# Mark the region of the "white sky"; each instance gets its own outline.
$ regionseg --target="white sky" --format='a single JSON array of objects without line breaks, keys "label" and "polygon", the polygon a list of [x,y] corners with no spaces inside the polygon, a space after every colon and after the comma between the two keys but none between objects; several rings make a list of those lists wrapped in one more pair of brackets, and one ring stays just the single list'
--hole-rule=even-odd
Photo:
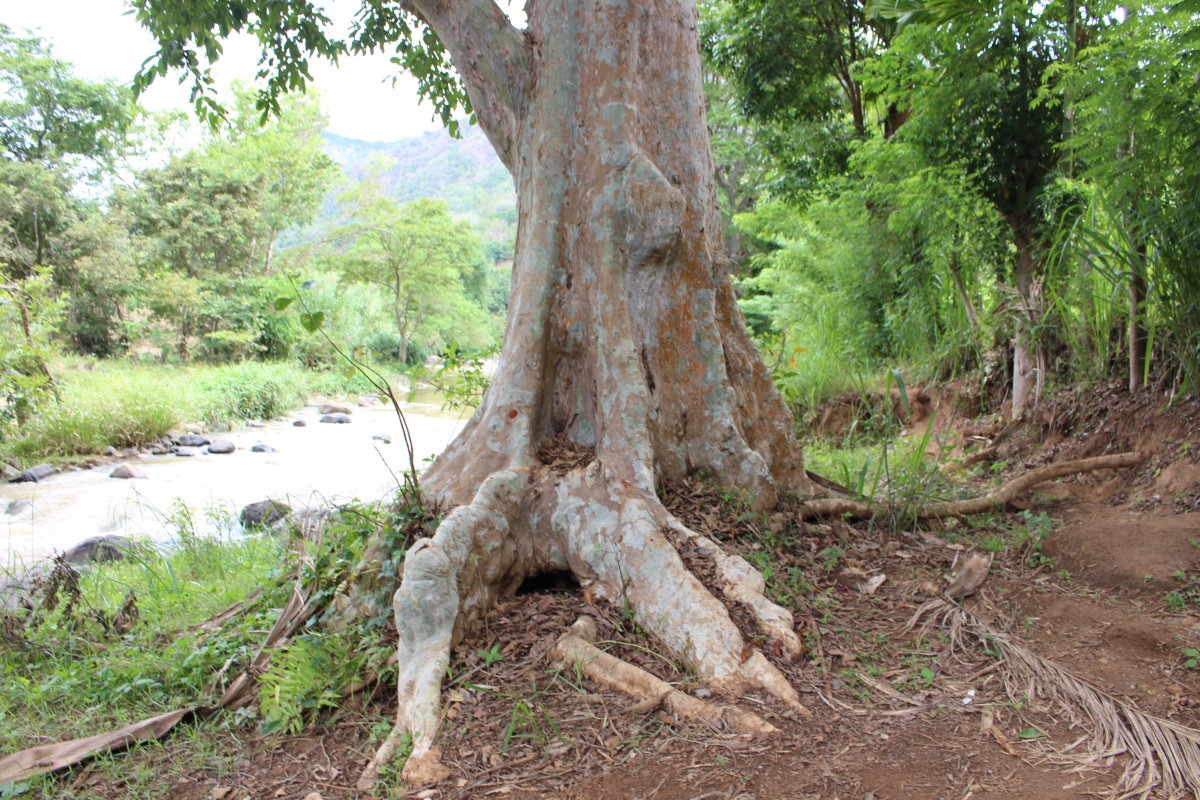
[{"label": "white sky", "polygon": [[[30,29],[52,45],[55,57],[72,63],[78,76],[96,80],[108,78],[127,85],[144,60],[157,52],[153,37],[128,15],[125,0],[0,0],[0,20],[18,32]],[[329,132],[367,141],[389,141],[416,136],[439,127],[428,105],[418,106],[415,80],[399,72],[386,54],[341,59],[338,69],[323,62],[313,62],[311,69],[324,112],[329,116]],[[250,37],[229,40],[214,72],[223,90],[235,79],[251,80],[256,70],[258,51]],[[140,99],[142,106],[155,111],[174,109],[191,110],[188,101],[190,85],[178,85],[178,75],[158,79]],[[340,25],[349,22],[360,4],[358,0],[327,0],[326,13]],[[394,87],[391,78],[400,74]]]}]

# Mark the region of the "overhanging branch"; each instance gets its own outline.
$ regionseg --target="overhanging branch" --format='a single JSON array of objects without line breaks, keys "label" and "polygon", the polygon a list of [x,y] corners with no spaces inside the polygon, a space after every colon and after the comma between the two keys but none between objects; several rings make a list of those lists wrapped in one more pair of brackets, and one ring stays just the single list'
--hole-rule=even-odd
[{"label": "overhanging branch", "polygon": [[529,50],[522,32],[515,28],[493,0],[405,0],[406,7],[423,20],[436,34],[446,48],[467,89],[477,119],[502,161],[511,173],[514,169],[518,126],[530,81],[532,68]]}]

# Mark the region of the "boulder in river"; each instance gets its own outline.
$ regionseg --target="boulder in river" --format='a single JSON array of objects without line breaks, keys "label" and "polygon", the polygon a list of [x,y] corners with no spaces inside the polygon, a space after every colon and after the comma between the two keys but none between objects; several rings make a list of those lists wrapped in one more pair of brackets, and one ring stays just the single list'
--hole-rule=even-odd
[{"label": "boulder in river", "polygon": [[189,423],[182,426],[185,431],[194,434],[201,434],[206,431],[206,427],[204,423]]},{"label": "boulder in river", "polygon": [[265,422],[258,420],[251,420],[246,423],[247,427],[252,428],[261,428],[265,427]]},{"label": "boulder in river", "polygon": [[22,514],[28,511],[32,511],[34,507],[31,501],[24,499],[17,499],[8,503],[5,513],[10,516],[14,516]]},{"label": "boulder in river", "polygon": [[149,476],[141,469],[135,466],[128,464],[119,464],[110,474],[110,478],[129,479],[144,479]]},{"label": "boulder in river", "polygon": [[211,444],[213,440],[198,434],[186,434],[178,438],[178,445],[186,447],[200,447]]},{"label": "boulder in river", "polygon": [[294,427],[305,427],[307,423],[303,420],[297,420],[292,423]]},{"label": "boulder in river", "polygon": [[372,407],[377,406],[382,402],[379,396],[375,395],[364,395],[359,397],[357,403],[361,407]]},{"label": "boulder in river", "polygon": [[57,468],[49,464],[39,464],[25,471],[10,479],[10,482],[16,483],[21,482],[38,482],[43,479],[58,472]]},{"label": "boulder in river", "polygon": [[199,455],[202,451],[197,447],[180,447],[175,452],[176,457],[193,457]]},{"label": "boulder in river", "polygon": [[272,453],[276,452],[276,449],[269,445],[262,443],[257,443],[251,447],[251,451],[255,453]]},{"label": "boulder in river", "polygon": [[132,540],[120,536],[106,535],[86,539],[66,551],[63,556],[65,562],[78,565],[111,561],[123,560],[128,552],[133,546]]},{"label": "boulder in river", "polygon": [[352,421],[349,414],[339,412],[337,413],[326,414],[319,419],[320,423],[343,424],[347,424]]},{"label": "boulder in river", "polygon": [[242,509],[238,518],[245,529],[270,526],[282,519],[292,512],[292,508],[287,504],[268,499],[249,504]]},{"label": "boulder in river", "polygon": [[218,439],[210,444],[207,449],[209,453],[218,454],[229,454],[235,452],[237,448],[233,442],[226,439]]},{"label": "boulder in river", "polygon": [[348,405],[333,403],[324,403],[318,406],[318,412],[323,415],[342,414],[348,414],[352,413],[352,409]]}]

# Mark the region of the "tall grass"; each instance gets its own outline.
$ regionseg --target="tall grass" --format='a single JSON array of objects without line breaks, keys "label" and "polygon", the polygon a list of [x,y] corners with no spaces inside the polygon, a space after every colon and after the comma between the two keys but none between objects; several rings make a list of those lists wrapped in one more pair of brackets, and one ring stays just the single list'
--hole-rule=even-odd
[{"label": "tall grass", "polygon": [[186,422],[203,422],[214,429],[227,429],[242,420],[276,418],[305,403],[308,395],[347,395],[371,391],[370,385],[358,375],[349,376],[338,371],[313,371],[294,363],[245,362],[237,365],[176,367],[124,361],[98,362],[67,360],[52,368],[60,389],[60,400],[45,406],[40,414],[23,426],[0,434],[0,456],[23,463],[75,458],[103,452],[105,448],[141,447]]},{"label": "tall grass", "polygon": [[[284,545],[269,534],[231,537],[226,535],[185,542],[167,552],[146,545],[134,547],[125,561],[96,565],[80,575],[81,598],[74,610],[44,610],[37,623],[7,633],[0,652],[0,752],[12,752],[35,743],[91,735],[143,717],[195,703],[213,690],[212,675],[227,661],[234,671],[247,659],[260,630],[271,626],[283,596],[266,598],[247,615],[216,636],[190,627],[273,582],[272,577],[289,560]],[[137,610],[136,622],[124,634],[96,622],[102,614],[112,618],[132,594]],[[270,592],[286,593],[287,581]]]}]

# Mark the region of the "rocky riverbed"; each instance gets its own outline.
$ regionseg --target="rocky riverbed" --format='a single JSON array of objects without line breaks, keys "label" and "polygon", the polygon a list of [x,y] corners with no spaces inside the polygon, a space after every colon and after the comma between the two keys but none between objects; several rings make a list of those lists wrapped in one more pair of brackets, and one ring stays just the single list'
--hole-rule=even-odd
[{"label": "rocky riverbed", "polygon": [[[228,432],[200,433],[208,442],[176,436],[177,452],[129,454],[88,469],[78,469],[41,476],[37,481],[0,484],[0,569],[16,570],[96,536],[115,535],[169,542],[178,528],[174,523],[186,506],[200,534],[230,529],[242,506],[270,498],[298,508],[351,499],[376,500],[393,491],[409,465],[398,420],[391,406],[348,402],[339,410],[321,409],[318,402],[284,418]],[[403,406],[412,434],[418,469],[423,469],[424,461],[444,449],[461,428],[470,412],[444,413],[436,403],[410,403]]]}]

